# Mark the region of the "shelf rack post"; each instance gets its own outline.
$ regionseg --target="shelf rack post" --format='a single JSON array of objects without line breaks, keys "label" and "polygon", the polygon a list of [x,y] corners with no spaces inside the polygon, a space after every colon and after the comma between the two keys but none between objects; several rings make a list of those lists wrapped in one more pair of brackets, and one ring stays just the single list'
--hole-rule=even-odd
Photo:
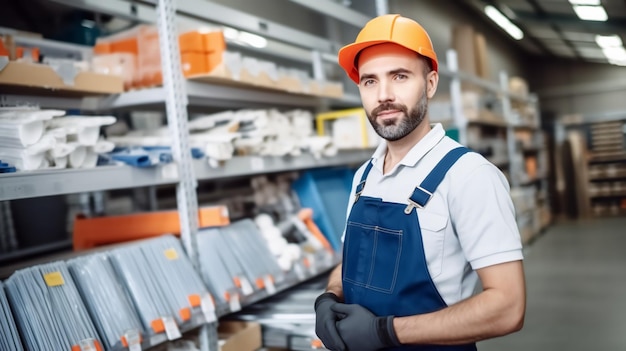
[{"label": "shelf rack post", "polygon": [[459,138],[458,142],[463,145],[467,145],[467,120],[463,114],[462,105],[461,80],[459,75],[458,60],[456,51],[452,49],[449,49],[446,54],[448,68],[451,77],[450,90],[452,111],[452,115],[454,124],[458,129],[459,134]]},{"label": "shelf rack post", "polygon": [[172,134],[172,151],[180,181],[177,185],[177,203],[180,214],[181,228],[181,237],[186,251],[194,265],[198,264],[196,237],[198,227],[197,210],[197,198],[196,191],[197,183],[193,173],[188,136],[187,106],[188,102],[185,81],[182,74],[178,41],[177,37],[175,0],[158,0],[157,21],[159,37],[163,82],[165,93],[165,98],[168,127]]},{"label": "shelf rack post", "polygon": [[501,91],[500,96],[504,117],[507,127],[506,126],[507,138],[507,152],[509,160],[509,171],[512,189],[520,186],[520,177],[515,173],[522,169],[523,165],[519,164],[519,159],[515,157],[516,153],[516,146],[514,125],[516,125],[519,121],[514,120],[511,105],[508,86],[508,75],[505,71],[501,71],[499,75]]},{"label": "shelf rack post", "polygon": [[[179,178],[177,186],[177,204],[179,212],[181,231],[181,239],[188,255],[195,269],[200,272],[200,267],[197,246],[198,216],[198,207],[196,190],[197,182],[193,169],[188,138],[189,134],[187,108],[188,100],[185,80],[182,73],[176,23],[176,9],[175,0],[159,0],[157,7],[157,22],[161,59],[163,82],[165,97],[168,126],[172,134],[172,151]],[[210,336],[216,334],[217,323],[211,323],[200,326],[200,347],[201,351],[217,350],[217,339]]]}]

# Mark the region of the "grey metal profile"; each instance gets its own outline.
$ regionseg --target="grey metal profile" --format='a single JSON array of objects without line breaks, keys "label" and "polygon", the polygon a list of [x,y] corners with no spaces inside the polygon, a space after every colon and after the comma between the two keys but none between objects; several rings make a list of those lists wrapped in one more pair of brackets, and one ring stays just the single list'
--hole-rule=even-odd
[{"label": "grey metal profile", "polygon": [[[186,84],[187,96],[189,100],[189,105],[199,107],[219,107],[226,108],[258,106],[262,105],[275,106],[287,106],[314,107],[319,105],[320,97],[293,94],[286,92],[251,87],[222,85],[218,84],[192,81],[188,80]],[[106,110],[121,109],[146,105],[164,104],[165,98],[165,89],[161,87],[146,89],[136,90],[116,95],[105,97],[100,100],[97,107],[98,110]]]},{"label": "grey metal profile", "polygon": [[104,190],[131,188],[153,185],[166,184],[173,184],[177,182],[178,178],[168,178],[161,167],[147,169],[124,166],[104,166],[91,169],[84,169],[47,170],[28,172],[19,172],[0,175],[0,201],[55,195]]},{"label": "grey metal profile", "polygon": [[[60,109],[68,109],[91,110],[90,106],[84,103],[89,100],[78,97],[70,97],[37,95],[8,95],[2,94],[0,97],[0,105],[7,106],[32,106],[34,105],[41,108]],[[95,98],[87,98],[91,100]]]},{"label": "grey metal profile", "polygon": [[[285,91],[273,90],[241,85],[222,85],[214,83],[199,82],[188,80],[186,84],[188,101],[189,106],[198,107],[223,108],[235,108],[284,107],[308,107],[315,108],[326,102],[333,106],[359,106],[361,103],[359,95],[347,94],[340,98],[332,98],[290,93]],[[10,106],[35,105],[41,108],[64,109],[76,109],[86,111],[100,111],[162,106],[165,102],[165,91],[163,87],[154,87],[145,89],[133,90],[119,94],[104,96],[74,97],[62,97],[27,95],[0,95],[0,105]]]},{"label": "grey metal profile", "polygon": [[254,175],[292,171],[316,168],[349,165],[360,165],[370,158],[373,152],[373,149],[360,149],[358,150],[349,150],[341,151],[339,155],[332,157],[323,157],[318,159],[311,154],[305,154],[295,157],[268,157],[254,156],[236,157],[225,162],[219,167],[213,168],[206,161],[194,163],[197,180],[213,180]]},{"label": "grey metal profile", "polygon": [[[42,170],[38,171],[10,173],[0,175],[0,201],[84,192],[131,188],[178,183],[179,179],[171,170],[170,165],[160,166],[152,168],[138,168],[121,165],[119,166],[105,166],[89,169]],[[297,157],[272,157],[250,156],[236,157],[225,162],[217,168],[211,168],[206,160],[193,160],[193,169],[197,180],[214,180],[234,177],[301,170],[314,168],[361,164],[371,157],[373,149],[346,150],[333,157],[316,158],[310,154],[304,154]]]},{"label": "grey metal profile", "polygon": [[[309,95],[290,93],[290,92],[250,86],[242,84],[236,85],[226,85],[222,84],[187,80],[186,87],[189,106],[198,107],[224,108],[271,107],[299,107],[303,108],[310,107],[314,108],[321,105],[324,100],[334,105],[347,106],[360,105],[360,98],[356,95],[347,94],[341,98],[331,98]],[[120,94],[99,98],[96,104],[84,103],[83,106],[88,109],[101,110],[127,109],[133,107],[159,105],[165,102],[165,91],[163,87],[152,88],[130,91]]]},{"label": "grey metal profile", "polygon": [[[304,32],[240,11],[213,2],[202,0],[187,0],[178,2],[177,6],[178,18],[183,17],[187,21],[191,20],[200,23],[197,19],[204,20],[206,24],[220,24],[247,31],[299,47],[319,50],[323,52],[335,52],[339,45],[326,39]],[[107,14],[135,21],[146,23],[156,23],[155,1],[119,0],[109,0],[105,1],[95,0],[48,0],[76,8]]]},{"label": "grey metal profile", "polygon": [[365,25],[365,24],[372,18],[357,11],[353,10],[348,7],[336,2],[328,0],[318,0],[314,1],[304,0],[289,0],[291,1],[325,15],[339,20],[345,23],[347,23],[359,28]]}]

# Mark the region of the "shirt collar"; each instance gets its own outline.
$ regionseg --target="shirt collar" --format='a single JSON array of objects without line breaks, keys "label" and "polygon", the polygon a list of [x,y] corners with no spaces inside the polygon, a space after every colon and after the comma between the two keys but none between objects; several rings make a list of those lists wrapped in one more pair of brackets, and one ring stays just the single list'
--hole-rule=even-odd
[{"label": "shirt collar", "polygon": [[[441,123],[431,124],[431,130],[415,145],[411,149],[399,163],[406,166],[415,166],[419,160],[420,160],[442,140],[445,136],[445,132]],[[372,157],[372,162],[375,167],[382,170],[387,149],[387,141],[382,140],[375,151]]]}]

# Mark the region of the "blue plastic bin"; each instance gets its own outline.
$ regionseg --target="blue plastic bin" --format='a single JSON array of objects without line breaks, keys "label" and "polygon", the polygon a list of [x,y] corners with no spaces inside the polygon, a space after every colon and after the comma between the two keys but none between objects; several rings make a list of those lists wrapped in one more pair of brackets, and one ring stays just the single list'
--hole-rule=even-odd
[{"label": "blue plastic bin", "polygon": [[339,251],[342,245],[341,238],[344,231],[346,219],[346,214],[352,182],[355,170],[347,168],[331,168],[327,169],[322,169],[312,170],[302,173],[301,177],[292,184],[292,187],[298,196],[302,207],[313,208],[313,219],[327,239],[334,250]]}]

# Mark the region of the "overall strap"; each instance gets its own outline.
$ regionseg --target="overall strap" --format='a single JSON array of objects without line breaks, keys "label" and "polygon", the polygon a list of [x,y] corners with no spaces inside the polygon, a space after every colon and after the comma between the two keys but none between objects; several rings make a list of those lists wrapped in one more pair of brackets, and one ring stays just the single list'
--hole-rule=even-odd
[{"label": "overall strap", "polygon": [[371,158],[365,169],[360,180],[360,181],[355,190],[355,198],[354,202],[358,201],[359,198],[364,189],[367,177],[373,165]]},{"label": "overall strap", "polygon": [[438,186],[444,178],[447,172],[461,156],[470,151],[467,147],[458,147],[448,152],[439,162],[422,182],[419,186],[417,186],[411,195],[408,200],[409,203],[405,209],[405,214],[410,214],[414,208],[422,208],[426,206]]}]

